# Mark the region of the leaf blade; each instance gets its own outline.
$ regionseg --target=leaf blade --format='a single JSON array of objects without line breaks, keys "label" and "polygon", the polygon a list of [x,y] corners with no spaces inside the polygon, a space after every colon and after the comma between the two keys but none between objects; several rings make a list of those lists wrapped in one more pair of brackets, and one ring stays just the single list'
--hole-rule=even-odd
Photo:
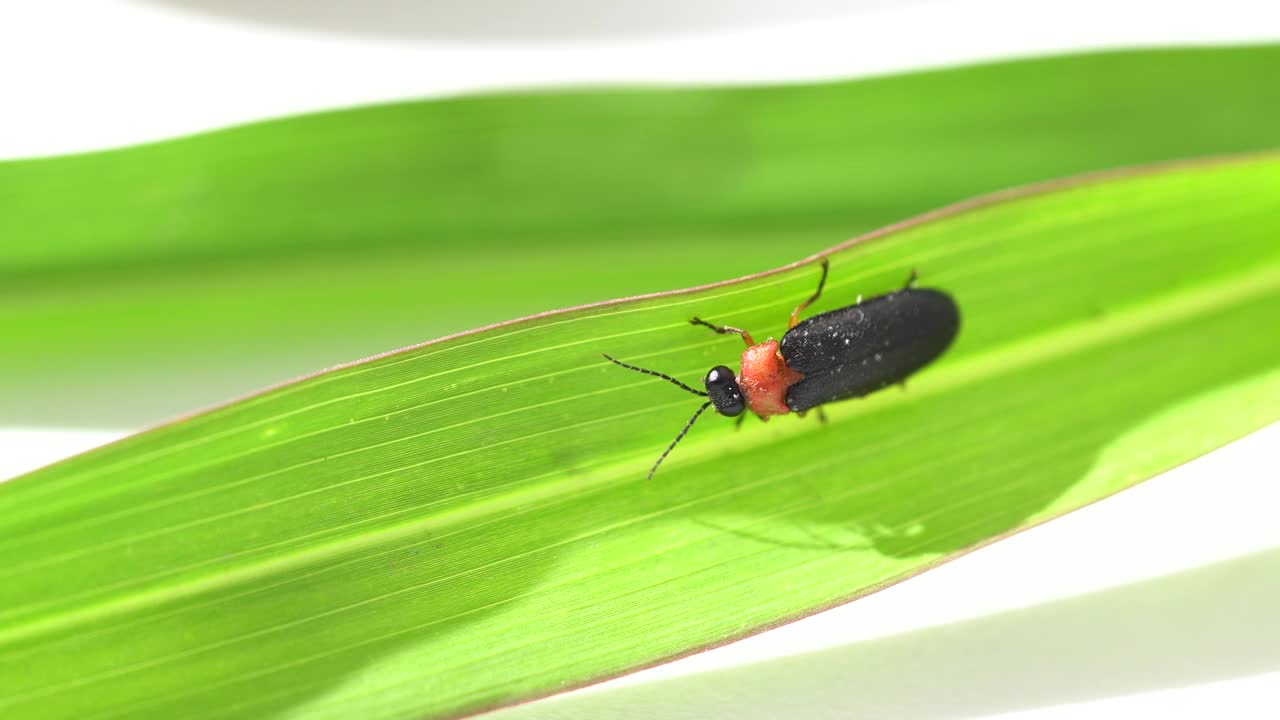
[{"label": "leaf blade", "polygon": [[[964,320],[956,348],[908,389],[832,406],[829,430],[775,422],[736,434],[701,427],[652,483],[635,482],[687,413],[690,400],[665,384],[619,371],[597,357],[600,349],[689,377],[735,352],[732,342],[685,326],[690,310],[753,327],[770,327],[813,288],[811,265],[736,283],[541,317],[351,366],[136,438],[0,487],[0,664],[36,669],[25,675],[0,672],[9,713],[75,714],[111,707],[106,717],[262,714],[303,717],[455,715],[624,671],[846,600],[1005,534],[1104,496],[1274,419],[1280,393],[1273,319],[1280,310],[1280,251],[1274,245],[1280,161],[1264,156],[1066,185],[930,218],[836,252],[824,309],[898,284],[906,266],[958,297]],[[347,459],[372,450],[355,476]],[[1224,239],[1204,242],[1206,226]],[[1230,349],[1206,358],[1201,347]]]}]

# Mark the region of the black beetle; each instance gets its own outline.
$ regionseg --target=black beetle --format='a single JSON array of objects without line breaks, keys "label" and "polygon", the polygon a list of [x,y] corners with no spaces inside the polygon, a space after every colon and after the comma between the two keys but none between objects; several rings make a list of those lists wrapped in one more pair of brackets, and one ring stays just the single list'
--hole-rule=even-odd
[{"label": "black beetle", "polygon": [[737,377],[728,366],[716,366],[703,378],[705,392],[693,389],[669,375],[623,363],[605,354],[607,360],[628,369],[663,378],[691,393],[710,398],[695,413],[646,475],[650,479],[660,464],[706,409],[713,405],[720,414],[743,419],[748,408],[763,420],[773,415],[804,412],[816,408],[822,420],[821,404],[862,396],[900,382],[941,355],[954,339],[959,327],[959,310],[950,296],[938,290],[915,288],[915,271],[901,289],[799,321],[799,313],[821,296],[830,266],[824,258],[820,281],[814,294],[792,311],[788,330],[779,341],[755,343],[748,331],[728,326],[718,326],[696,317],[689,321],[722,334],[738,334],[747,345]]}]

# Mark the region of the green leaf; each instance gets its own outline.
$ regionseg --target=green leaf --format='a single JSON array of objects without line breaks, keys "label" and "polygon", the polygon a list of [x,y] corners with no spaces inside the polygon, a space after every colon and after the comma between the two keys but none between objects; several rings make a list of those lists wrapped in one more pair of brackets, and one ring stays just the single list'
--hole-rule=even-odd
[{"label": "green leaf", "polygon": [[1021,61],[832,84],[762,88],[583,91],[468,98],[343,111],[265,123],[120,151],[0,164],[0,338],[21,338],[22,352],[0,352],[0,423],[140,426],[306,372],[457,331],[554,308],[729,279],[787,263],[857,234],[979,193],[1101,168],[1280,146],[1280,46],[1108,53]]},{"label": "green leaf", "polygon": [[818,273],[812,261],[728,284],[548,314],[438,341],[331,371],[145,433],[0,486],[0,715],[7,717],[445,718],[558,691],[720,643],[847,601],[1003,536],[1106,496],[1280,418],[1280,156],[1174,166],[1007,195],[905,224],[831,253],[832,277],[816,312],[897,287],[911,268],[958,299],[964,322],[955,347],[905,388],[829,406],[830,425],[784,417],[734,433],[728,420],[704,418],[651,482],[642,476],[697,403],[668,384],[610,366],[602,352],[695,381],[709,366],[733,359],[741,343],[688,325],[692,314],[779,335],[789,309],[811,292]]}]

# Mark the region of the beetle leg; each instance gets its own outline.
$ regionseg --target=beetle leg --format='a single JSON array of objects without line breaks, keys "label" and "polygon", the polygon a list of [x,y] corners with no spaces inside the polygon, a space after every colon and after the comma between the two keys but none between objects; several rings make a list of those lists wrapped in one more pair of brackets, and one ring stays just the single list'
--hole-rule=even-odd
[{"label": "beetle leg", "polygon": [[742,412],[738,417],[735,423],[735,431],[740,430],[747,416],[747,412]]},{"label": "beetle leg", "polygon": [[913,288],[916,286],[918,279],[918,274],[916,269],[912,267],[908,278],[902,289],[904,290]]},{"label": "beetle leg", "polygon": [[694,316],[690,321],[691,324],[703,326],[711,329],[718,334],[739,334],[749,348],[756,344],[748,331],[729,326],[718,326]]},{"label": "beetle leg", "polygon": [[811,297],[795,308],[791,314],[788,329],[795,327],[799,321],[799,313],[808,306],[817,301],[821,296],[827,277],[829,269],[829,263],[828,259],[824,258],[821,263],[822,271],[817,289]]},{"label": "beetle leg", "polygon": [[821,407],[815,408],[815,410],[818,419],[821,424],[824,425],[828,424],[828,419],[824,411]]}]

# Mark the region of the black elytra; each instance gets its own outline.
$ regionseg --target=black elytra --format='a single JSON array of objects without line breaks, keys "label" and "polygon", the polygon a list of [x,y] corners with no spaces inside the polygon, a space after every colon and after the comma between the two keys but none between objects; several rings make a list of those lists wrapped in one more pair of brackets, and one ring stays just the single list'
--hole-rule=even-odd
[{"label": "black elytra", "polygon": [[780,341],[756,344],[748,332],[731,326],[719,326],[696,317],[689,321],[722,334],[738,334],[747,345],[738,377],[724,364],[711,369],[702,380],[706,391],[699,391],[668,375],[624,363],[605,355],[610,362],[634,371],[659,377],[706,399],[654,464],[646,477],[650,477],[708,407],[714,406],[720,415],[741,416],[748,408],[762,418],[792,412],[801,413],[828,403],[864,396],[893,384],[900,383],[944,353],[958,333],[960,319],[957,305],[949,295],[939,290],[914,288],[916,276],[914,270],[903,288],[799,321],[799,312],[821,297],[829,269],[828,260],[822,259],[822,274],[816,292],[792,312],[789,328]]},{"label": "black elytra", "polygon": [[859,304],[823,313],[804,320],[786,332],[779,344],[779,351],[790,368],[805,376],[787,389],[786,402],[791,411],[802,412],[827,403],[866,395],[904,380],[942,354],[955,337],[959,326],[958,308],[948,295],[937,290],[906,287],[900,290],[868,299]]}]

